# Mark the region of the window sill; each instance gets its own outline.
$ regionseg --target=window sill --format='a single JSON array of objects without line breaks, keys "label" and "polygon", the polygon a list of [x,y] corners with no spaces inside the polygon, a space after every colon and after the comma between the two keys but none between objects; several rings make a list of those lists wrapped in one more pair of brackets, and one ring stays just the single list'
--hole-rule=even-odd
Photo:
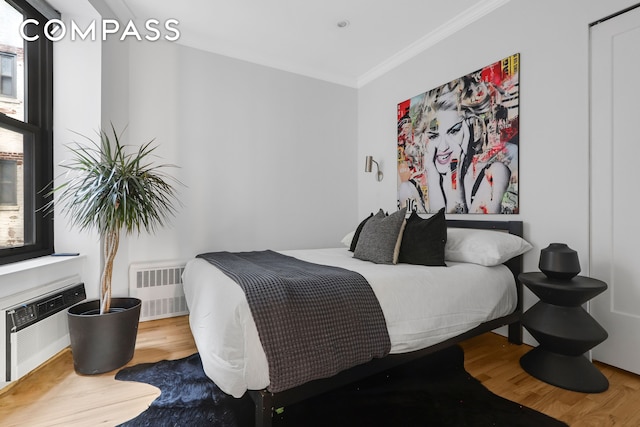
[{"label": "window sill", "polygon": [[19,273],[44,267],[61,264],[84,257],[83,255],[75,256],[52,256],[50,255],[4,265],[0,265],[0,277],[12,274]]},{"label": "window sill", "polygon": [[16,97],[11,96],[7,95],[0,95],[0,102],[12,104],[21,104],[22,102],[21,100]]}]

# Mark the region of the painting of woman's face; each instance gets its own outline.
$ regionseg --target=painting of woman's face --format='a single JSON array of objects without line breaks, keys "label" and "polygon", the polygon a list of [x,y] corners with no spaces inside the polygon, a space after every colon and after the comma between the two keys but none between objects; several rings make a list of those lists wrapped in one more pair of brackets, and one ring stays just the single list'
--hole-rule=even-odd
[{"label": "painting of woman's face", "polygon": [[[514,54],[398,103],[395,115],[398,139],[398,206],[408,206],[429,213],[436,213],[444,206],[447,213],[493,213],[510,214],[519,212],[518,172],[519,124],[519,80],[520,54]],[[408,184],[414,184],[413,192],[405,191]]]},{"label": "painting of woman's face", "polygon": [[465,124],[463,119],[456,110],[438,110],[429,124],[427,135],[429,144],[433,144],[433,151],[435,151],[434,163],[439,173],[443,174],[450,171],[450,163],[453,158],[459,159],[465,143],[467,143],[465,136],[464,128]]}]

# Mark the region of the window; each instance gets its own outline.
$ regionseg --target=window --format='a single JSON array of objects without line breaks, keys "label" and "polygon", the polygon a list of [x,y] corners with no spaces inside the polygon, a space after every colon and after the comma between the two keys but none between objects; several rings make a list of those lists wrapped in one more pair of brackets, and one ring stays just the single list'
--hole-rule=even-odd
[{"label": "window", "polygon": [[0,95],[15,98],[16,96],[16,55],[4,52],[0,52]]},{"label": "window", "polygon": [[[51,182],[53,175],[53,84],[52,43],[41,32],[36,40],[27,42],[20,37],[19,26],[26,19],[34,19],[45,23],[48,19],[30,4],[44,3],[31,0],[0,0],[0,206],[0,265],[50,254],[53,250],[53,225],[52,218],[43,214],[40,209],[47,201],[42,190]],[[42,26],[31,25],[24,28],[33,36],[42,31]]]},{"label": "window", "polygon": [[0,206],[13,206],[17,205],[17,161],[13,160],[6,160],[0,159]]}]

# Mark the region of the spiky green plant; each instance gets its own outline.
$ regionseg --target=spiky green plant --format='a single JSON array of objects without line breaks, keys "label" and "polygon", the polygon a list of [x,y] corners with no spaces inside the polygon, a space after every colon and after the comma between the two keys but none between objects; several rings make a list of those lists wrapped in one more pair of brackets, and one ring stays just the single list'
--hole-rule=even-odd
[{"label": "spiky green plant", "polygon": [[46,211],[53,211],[54,202],[61,205],[62,211],[69,219],[71,224],[82,230],[97,230],[103,241],[104,249],[104,263],[100,286],[100,314],[109,312],[111,305],[111,283],[114,261],[118,248],[121,231],[128,235],[143,231],[154,232],[158,226],[163,226],[168,218],[176,214],[176,203],[180,204],[175,189],[169,182],[180,183],[165,173],[162,169],[176,166],[169,164],[154,165],[151,158],[153,151],[158,147],[153,145],[154,139],[135,149],[121,144],[121,138],[111,124],[111,135],[104,130],[98,131],[99,142],[78,133],[88,144],[74,142],[66,146],[72,152],[72,159],[68,162],[60,165],[67,170],[65,174],[66,180],[49,192],[50,195],[56,193],[58,197],[45,206]]}]

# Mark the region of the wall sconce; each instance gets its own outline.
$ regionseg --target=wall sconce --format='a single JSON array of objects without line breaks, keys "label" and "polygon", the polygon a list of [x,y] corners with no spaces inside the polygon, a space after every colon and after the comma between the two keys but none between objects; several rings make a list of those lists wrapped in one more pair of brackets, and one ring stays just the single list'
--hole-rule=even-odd
[{"label": "wall sconce", "polygon": [[372,163],[375,163],[377,171],[377,176],[376,174],[377,181],[382,181],[383,179],[383,174],[380,170],[378,162],[374,161],[372,156],[366,156],[365,171],[366,172],[371,172],[372,170]]}]

